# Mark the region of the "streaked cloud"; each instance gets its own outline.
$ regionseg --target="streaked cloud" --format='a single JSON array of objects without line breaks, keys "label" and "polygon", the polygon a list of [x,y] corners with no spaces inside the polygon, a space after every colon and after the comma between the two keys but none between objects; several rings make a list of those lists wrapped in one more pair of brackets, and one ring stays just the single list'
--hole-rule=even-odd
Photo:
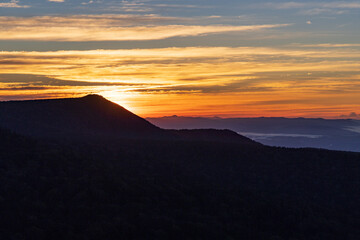
[{"label": "streaked cloud", "polygon": [[124,1],[106,0],[50,0],[36,1],[14,0],[0,0],[3,13],[0,17],[0,100],[69,97],[92,93],[98,93],[144,116],[172,115],[267,116],[337,117],[345,113],[357,112],[360,105],[360,56],[359,33],[357,24],[360,1],[274,1],[210,1],[128,0]]},{"label": "streaked cloud", "polygon": [[135,0],[137,1],[126,1],[106,2],[102,2],[101,9],[107,12],[116,12],[116,11],[132,13],[146,13],[161,12],[169,10],[172,11],[176,10],[177,11],[190,10],[188,9],[210,8],[207,4],[202,3],[197,5],[195,4],[190,4],[178,2],[176,3],[164,2],[146,1],[148,0],[141,1]]},{"label": "streaked cloud", "polygon": [[324,14],[333,15],[338,15],[343,14],[349,12],[344,10],[339,10],[327,8],[314,8],[312,9],[308,9],[300,11],[299,13],[303,15],[311,15],[309,16],[316,15]]},{"label": "streaked cloud", "polygon": [[61,97],[65,94],[81,95],[87,93],[99,93],[145,116],[163,115],[171,109],[175,113],[209,115],[218,111],[217,115],[224,116],[231,113],[237,116],[245,113],[240,111],[245,106],[252,106],[245,112],[249,115],[264,114],[295,116],[291,109],[296,109],[298,114],[308,114],[314,116],[314,112],[322,116],[338,116],[341,112],[349,111],[360,104],[360,99],[356,97],[360,94],[360,50],[344,48],[327,49],[323,48],[308,49],[307,47],[298,46],[291,49],[278,48],[248,47],[229,48],[225,47],[200,47],[116,50],[34,52],[0,52],[0,84],[2,99],[11,96],[11,91],[24,94],[24,97],[32,95],[36,92],[49,93],[51,97],[57,92]]},{"label": "streaked cloud", "polygon": [[270,2],[263,4],[257,4],[253,6],[264,8],[264,7],[268,8],[280,10],[299,9],[299,14],[306,15],[318,15],[323,14],[334,15],[338,15],[348,13],[348,11],[360,8],[360,2],[347,2],[343,1],[331,2],[298,2],[292,1],[294,2]]},{"label": "streaked cloud", "polygon": [[284,9],[303,8],[320,8],[341,9],[349,9],[360,8],[360,2],[352,2],[339,1],[335,2],[275,2],[266,3],[262,6],[265,6],[277,9]]},{"label": "streaked cloud", "polygon": [[133,79],[148,79],[152,81],[161,81],[170,83],[182,79],[197,80],[199,76],[206,80],[212,80],[212,76],[217,76],[221,79],[232,78],[239,75],[250,74],[255,72],[306,71],[332,71],[335,67],[344,71],[355,71],[359,68],[360,50],[342,48],[330,50],[322,49],[289,49],[254,47],[240,47],[236,48],[218,47],[190,47],[184,48],[140,49],[118,50],[65,51],[43,52],[0,52],[0,73],[29,73],[37,75],[60,76],[64,80],[94,80],[100,78],[108,80],[119,78],[126,80]]},{"label": "streaked cloud", "polygon": [[338,2],[333,2],[321,3],[321,6],[325,8],[347,8],[351,9],[356,8],[360,8],[360,2],[352,2],[340,1],[336,1]]},{"label": "streaked cloud", "polygon": [[324,43],[322,44],[301,44],[303,45],[298,44],[298,46],[306,47],[321,48],[347,48],[356,47],[360,47],[360,44],[344,44],[328,43]]},{"label": "streaked cloud", "polygon": [[176,18],[153,15],[79,15],[81,16],[54,17],[48,16],[24,18],[12,17],[0,17],[0,25],[2,25],[0,32],[0,40],[55,41],[115,41],[138,40],[149,40],[164,39],[174,37],[196,36],[229,32],[255,31],[289,26],[289,24],[277,24],[255,25],[240,26],[226,25],[181,25],[177,24],[169,25],[162,25],[162,24],[177,20]]},{"label": "streaked cloud", "polygon": [[31,6],[27,5],[20,5],[18,0],[12,0],[9,2],[0,2],[0,8],[28,8]]},{"label": "streaked cloud", "polygon": [[5,86],[10,88],[14,88],[23,87],[28,88],[45,87],[49,88],[54,87],[65,87],[98,86],[135,86],[139,84],[124,83],[120,82],[108,82],[100,81],[96,82],[92,81],[93,82],[81,81],[61,80],[54,78],[50,77],[41,75],[25,74],[0,74],[0,82],[5,90]]},{"label": "streaked cloud", "polygon": [[80,4],[84,5],[93,4],[94,2],[95,1],[91,0],[87,2],[83,2]]}]

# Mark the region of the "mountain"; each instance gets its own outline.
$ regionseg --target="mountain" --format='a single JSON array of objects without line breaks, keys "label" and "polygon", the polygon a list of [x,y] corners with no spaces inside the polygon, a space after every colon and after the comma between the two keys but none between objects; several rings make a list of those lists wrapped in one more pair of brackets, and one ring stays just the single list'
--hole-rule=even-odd
[{"label": "mountain", "polygon": [[87,139],[110,138],[165,138],[171,136],[165,131],[155,126],[118,105],[107,100],[101,96],[97,95],[89,95],[81,98],[56,99],[46,100],[18,101],[0,102],[0,127],[4,128],[23,135],[51,139]]},{"label": "mountain", "polygon": [[224,129],[223,130],[215,129],[184,129],[180,130],[167,130],[177,136],[180,139],[188,141],[206,141],[215,142],[236,143],[246,145],[256,145],[260,146],[261,144],[258,143],[233,131]]},{"label": "mountain", "polygon": [[[84,98],[0,103],[1,120],[9,129],[0,128],[0,239],[51,239],[55,240],[72,239],[86,240],[109,239],[276,239],[320,240],[325,239],[358,239],[360,235],[360,153],[333,151],[318,149],[296,149],[264,146],[229,130],[200,129],[190,130],[162,130],[118,106],[98,96],[91,95]],[[64,139],[61,129],[71,138],[78,137],[77,141],[48,141],[48,139]],[[89,135],[97,141],[88,141]]]},{"label": "mountain", "polygon": [[[108,142],[98,141],[94,142],[54,143],[47,141],[32,141],[6,130],[0,134],[0,239],[35,239],[39,240],[88,239],[155,239],[297,239],[301,240],[344,239],[359,239],[360,205],[358,200],[360,196],[360,154],[311,149],[287,149],[230,142],[147,139],[119,139]],[[10,138],[12,143],[6,145]]]},{"label": "mountain", "polygon": [[224,141],[234,141],[249,144],[258,144],[250,139],[228,130],[216,130],[208,129],[204,130],[178,131],[165,130],[155,126],[144,119],[134,114],[122,107],[98,95],[88,95],[84,97],[76,98],[41,100],[0,102],[0,127],[7,129],[22,135],[45,139],[62,140],[72,141],[76,140],[87,141],[95,140],[134,139],[171,139]]},{"label": "mountain", "polygon": [[14,146],[20,146],[20,148],[23,148],[25,146],[31,146],[35,143],[32,140],[26,137],[18,135],[8,130],[0,128],[0,151],[4,152],[10,148],[11,148]]},{"label": "mountain", "polygon": [[291,147],[304,147],[323,148],[332,150],[353,151],[360,152],[360,121],[349,119],[331,119],[291,118],[209,118],[169,116],[171,117],[153,118],[146,119],[155,125],[167,129],[197,129],[202,128],[225,129],[229,129],[263,144],[272,146]]}]

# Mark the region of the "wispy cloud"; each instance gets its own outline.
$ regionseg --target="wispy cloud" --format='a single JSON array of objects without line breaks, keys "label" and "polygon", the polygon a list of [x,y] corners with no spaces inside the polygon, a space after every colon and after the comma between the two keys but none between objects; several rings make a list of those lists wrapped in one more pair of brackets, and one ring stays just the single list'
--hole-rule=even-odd
[{"label": "wispy cloud", "polygon": [[360,2],[349,2],[343,1],[339,1],[337,2],[333,2],[321,3],[321,6],[325,8],[350,8],[348,9],[356,8],[360,8]]},{"label": "wispy cloud", "polygon": [[270,8],[280,10],[296,9],[300,9],[299,14],[308,15],[313,15],[326,14],[337,15],[346,13],[351,10],[360,8],[360,2],[351,2],[340,1],[336,2],[271,2],[263,4],[258,4],[253,6],[262,8],[267,7],[265,8]]},{"label": "wispy cloud", "polygon": [[311,9],[301,10],[299,13],[303,15],[317,15],[324,14],[335,15],[339,15],[344,14],[348,12],[347,10],[342,10],[326,8],[315,8]]},{"label": "wispy cloud", "polygon": [[17,95],[23,94],[24,98],[44,93],[48,96],[63,96],[69,94],[99,93],[130,108],[136,112],[149,116],[151,111],[154,115],[168,114],[170,109],[179,113],[204,115],[214,113],[221,115],[231,112],[239,116],[242,106],[248,106],[246,114],[250,115],[258,112],[272,114],[278,111],[279,115],[287,115],[298,114],[321,112],[321,116],[337,116],[346,111],[350,112],[360,104],[359,96],[360,92],[360,50],[348,48],[315,48],[307,49],[302,46],[298,46],[291,49],[278,48],[246,47],[231,48],[225,47],[200,47],[178,48],[112,50],[34,52],[0,52],[0,77],[1,99],[15,95],[12,89],[16,89]]},{"label": "wispy cloud", "polygon": [[[19,73],[28,73],[51,76],[61,74],[70,80],[74,78],[81,79],[92,79],[98,77],[110,77],[135,78],[152,76],[156,79],[168,81],[174,78],[187,78],[187,73],[194,77],[197,73],[201,72],[200,76],[207,78],[213,74],[220,75],[223,80],[226,74],[231,79],[234,75],[268,71],[275,72],[291,70],[292,71],[322,71],[333,70],[335,65],[343,71],[355,71],[359,66],[360,50],[342,48],[329,50],[325,49],[313,49],[309,50],[299,49],[286,49],[255,47],[240,47],[236,48],[218,47],[189,47],[184,48],[139,49],[119,50],[64,51],[44,52],[0,52],[0,73],[10,73],[15,70]],[[189,70],[184,73],[183,68]]]},{"label": "wispy cloud", "polygon": [[47,76],[40,75],[26,74],[0,74],[0,82],[5,90],[5,85],[10,88],[16,88],[20,89],[20,87],[48,87],[46,88],[55,87],[81,87],[88,86],[86,87],[93,86],[137,86],[138,84],[118,82],[94,81],[91,82],[87,81],[81,81],[61,80]]},{"label": "wispy cloud", "polygon": [[0,29],[0,40],[27,40],[50,41],[105,41],[110,40],[114,41],[133,40],[154,40],[175,37],[195,36],[230,32],[253,31],[289,26],[289,24],[277,24],[255,25],[240,26],[224,25],[161,25],[178,19],[167,17],[163,17],[155,15],[147,15],[143,16],[135,15],[81,15],[79,16],[55,17],[48,16],[42,17],[19,18],[15,17],[0,17],[0,25],[4,26]]},{"label": "wispy cloud", "polygon": [[[18,73],[47,76],[59,80],[74,80],[86,82],[86,84],[103,82],[105,86],[110,83],[154,85],[149,91],[157,92],[174,90],[175,85],[178,91],[219,91],[238,91],[238,87],[244,91],[248,89],[249,91],[269,89],[287,89],[291,86],[294,90],[306,86],[307,91],[312,90],[317,91],[325,88],[339,90],[344,81],[337,81],[347,79],[346,86],[352,85],[347,90],[355,90],[354,85],[359,79],[359,65],[360,52],[351,50],[328,51],[324,50],[287,50],[267,48],[247,48],[177,48],[155,49],[111,50],[76,51],[36,52],[1,52],[0,73],[5,74]],[[50,82],[49,78],[35,80],[43,85]],[[341,60],[346,56],[346,61]],[[134,91],[139,89],[135,86]],[[335,73],[334,69],[339,69]],[[323,86],[324,82],[329,81]]]},{"label": "wispy cloud", "polygon": [[341,2],[279,2],[275,3],[275,2],[266,3],[261,6],[268,7],[269,7],[277,9],[283,9],[304,8],[321,8],[342,9],[349,9],[360,8],[360,2],[347,2],[343,1]]},{"label": "wispy cloud", "polygon": [[0,8],[28,8],[31,6],[27,5],[19,5],[19,1],[17,0],[12,0],[9,2],[0,3]]},{"label": "wispy cloud", "polygon": [[95,1],[91,0],[87,2],[83,2],[80,4],[85,5],[87,5],[95,3],[93,2]]},{"label": "wispy cloud", "polygon": [[328,43],[324,43],[322,44],[294,44],[294,46],[310,47],[317,48],[347,48],[356,47],[360,47],[360,44],[344,44]]},{"label": "wispy cloud", "polygon": [[103,2],[102,7],[101,5],[102,10],[109,12],[114,12],[119,11],[133,13],[146,13],[163,11],[170,10],[175,10],[180,11],[188,9],[201,8],[209,8],[209,5],[205,4],[197,5],[193,4],[189,4],[183,3],[185,4],[175,3],[165,3],[149,1],[146,0],[144,1],[137,0],[133,1],[123,0],[125,1],[108,2],[110,3]]}]

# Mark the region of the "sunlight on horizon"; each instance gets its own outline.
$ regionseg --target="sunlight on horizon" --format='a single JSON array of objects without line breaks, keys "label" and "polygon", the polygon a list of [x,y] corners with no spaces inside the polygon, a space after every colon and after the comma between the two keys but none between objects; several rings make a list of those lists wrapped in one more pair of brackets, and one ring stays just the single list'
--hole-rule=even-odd
[{"label": "sunlight on horizon", "polygon": [[319,117],[332,118],[360,116],[360,31],[356,24],[359,4],[315,3],[260,2],[256,4],[247,1],[240,3],[230,0],[226,6],[215,2],[207,3],[208,7],[202,8],[203,2],[196,0],[190,7],[180,1],[176,4],[156,4],[152,1],[90,2],[82,5],[75,1],[35,2],[23,4],[19,0],[0,4],[0,9],[7,12],[0,19],[0,100],[42,99],[81,96],[92,93],[100,94],[143,117],[176,115],[195,116],[250,117],[272,116],[295,117]]}]

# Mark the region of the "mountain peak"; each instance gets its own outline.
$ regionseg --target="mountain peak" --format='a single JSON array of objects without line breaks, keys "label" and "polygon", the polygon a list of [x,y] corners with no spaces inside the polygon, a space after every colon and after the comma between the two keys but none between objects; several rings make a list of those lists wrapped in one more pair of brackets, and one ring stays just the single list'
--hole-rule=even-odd
[{"label": "mountain peak", "polygon": [[32,101],[22,101],[0,102],[0,127],[10,130],[21,135],[45,138],[82,139],[97,139],[100,137],[115,139],[120,138],[162,138],[169,135],[166,131],[155,126],[144,119],[134,114],[117,104],[110,101],[99,95],[93,94],[78,98],[53,99]]},{"label": "mountain peak", "polygon": [[172,139],[201,141],[230,142],[254,144],[253,141],[228,130],[201,129],[193,130],[164,130],[152,124],[146,120],[136,115],[117,104],[110,101],[100,95],[95,94],[91,94],[78,98],[72,98],[40,100],[20,101],[0,102],[0,128],[9,130],[17,134],[32,137],[46,139],[65,140],[74,141],[72,140],[89,141],[127,139]]},{"label": "mountain peak", "polygon": [[106,100],[103,96],[96,94],[90,94],[86,95],[80,98],[85,99],[95,99],[102,100]]}]

